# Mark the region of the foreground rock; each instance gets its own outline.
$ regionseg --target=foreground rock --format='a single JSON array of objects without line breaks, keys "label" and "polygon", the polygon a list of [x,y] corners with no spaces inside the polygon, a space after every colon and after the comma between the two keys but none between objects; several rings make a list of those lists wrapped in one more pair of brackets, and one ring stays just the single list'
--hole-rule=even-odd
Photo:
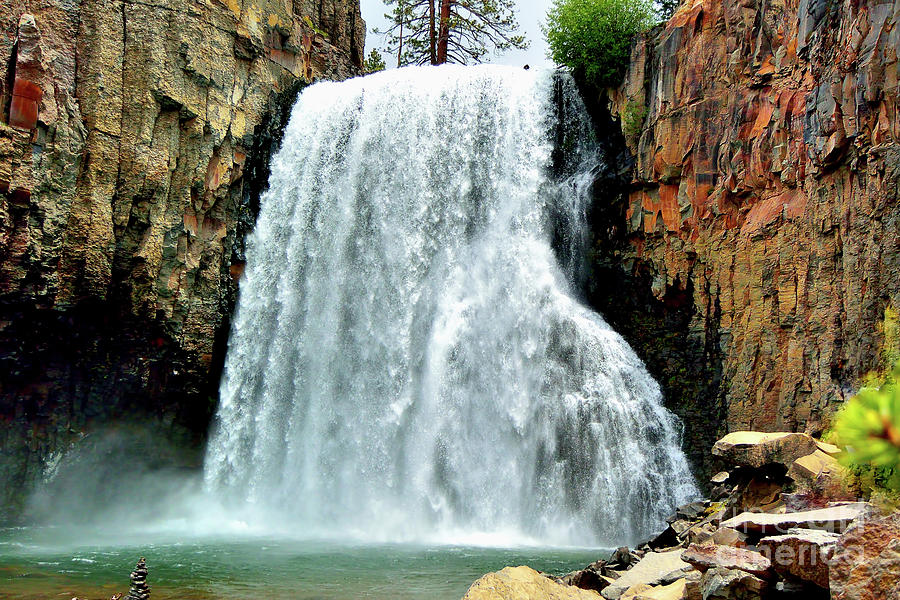
[{"label": "foreground rock", "polygon": [[692,565],[702,572],[718,567],[743,571],[761,577],[769,577],[772,572],[772,565],[769,559],[758,552],[731,546],[724,546],[712,544],[692,544],[682,555],[682,560]]},{"label": "foreground rock", "polygon": [[731,519],[722,522],[720,526],[731,528],[743,533],[768,534],[785,533],[794,528],[817,529],[841,533],[848,527],[851,522],[870,511],[871,507],[866,503],[849,503],[821,509],[781,514],[757,513],[743,513]]},{"label": "foreground rock", "polygon": [[768,464],[775,463],[789,466],[797,459],[814,453],[818,448],[816,442],[811,436],[800,433],[767,433],[752,431],[737,431],[729,434],[715,443],[712,450],[713,455],[719,457],[733,465],[756,468],[760,468]]},{"label": "foreground rock", "polygon": [[720,567],[716,567],[704,572],[700,584],[700,590],[703,600],[757,600],[767,588],[766,582],[761,579],[742,571]]},{"label": "foreground rock", "polygon": [[[751,436],[765,445],[775,438],[781,453],[753,450],[755,458],[741,458],[742,463],[754,462],[762,466],[752,467],[741,464],[714,476],[715,482],[721,489],[713,498],[689,503],[675,508],[664,531],[635,549],[619,548],[607,560],[600,560],[555,580],[561,584],[593,590],[606,600],[821,600],[828,597],[843,600],[900,599],[900,513],[881,518],[869,502],[834,502],[829,490],[843,490],[842,472],[835,470],[834,486],[811,487],[797,492],[797,481],[819,481],[822,474],[834,466],[832,456],[837,450],[803,435]],[[739,436],[718,447],[736,448],[748,436]],[[799,459],[791,458],[800,451],[795,448],[813,451]],[[751,512],[742,510],[749,505],[768,512]],[[796,479],[785,476],[793,468]],[[491,589],[506,590],[494,582]],[[818,508],[796,510],[795,506]]]},{"label": "foreground rock", "polygon": [[599,600],[599,596],[596,592],[560,584],[526,566],[507,567],[499,571],[485,575],[473,583],[462,600]]},{"label": "foreground rock", "polygon": [[829,563],[839,536],[838,534],[819,530],[793,529],[788,534],[763,538],[757,544],[761,553],[767,557],[779,574],[807,581],[826,589],[829,587]]},{"label": "foreground rock", "polygon": [[619,600],[626,591],[633,586],[644,584],[652,586],[667,581],[672,581],[678,578],[678,574],[685,573],[692,569],[691,565],[681,560],[681,549],[667,552],[649,552],[628,571],[601,591],[601,595],[608,600]]},{"label": "foreground rock", "polygon": [[620,598],[620,600],[681,600],[685,598],[687,594],[687,584],[686,580],[682,578],[677,580],[671,584],[655,587],[645,584],[639,584],[628,589]]},{"label": "foreground rock", "polygon": [[894,513],[888,516],[862,519],[847,530],[836,543],[830,564],[829,579],[831,598],[835,600],[894,600],[900,597],[900,513]]}]

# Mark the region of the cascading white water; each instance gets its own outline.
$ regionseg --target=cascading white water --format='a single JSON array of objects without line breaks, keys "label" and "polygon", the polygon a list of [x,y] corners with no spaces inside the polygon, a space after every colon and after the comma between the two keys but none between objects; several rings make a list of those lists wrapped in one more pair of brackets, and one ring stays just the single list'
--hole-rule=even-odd
[{"label": "cascading white water", "polygon": [[[248,262],[229,348],[216,426],[206,458],[206,486],[249,504],[306,535],[339,535],[381,540],[457,539],[468,534],[517,536],[545,543],[614,544],[648,534],[674,506],[696,494],[679,441],[679,424],[662,406],[660,390],[623,339],[575,296],[572,283],[583,248],[589,166],[596,157],[583,107],[570,80],[564,76],[499,66],[461,67],[399,69],[341,83],[320,83],[305,90],[295,105],[248,250]],[[556,129],[560,118],[572,121],[563,149],[571,166],[569,176],[550,176]]]}]

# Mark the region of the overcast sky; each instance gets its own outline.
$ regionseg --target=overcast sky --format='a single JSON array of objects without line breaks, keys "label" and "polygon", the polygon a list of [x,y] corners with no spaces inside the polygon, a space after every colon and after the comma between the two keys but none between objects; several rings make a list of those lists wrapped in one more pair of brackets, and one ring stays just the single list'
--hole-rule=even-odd
[{"label": "overcast sky", "polygon": [[[511,51],[500,56],[488,55],[486,62],[492,62],[511,65],[552,66],[551,62],[546,58],[546,45],[540,30],[540,24],[551,4],[551,0],[517,0],[520,31],[531,43],[529,49],[522,51]],[[362,15],[367,24],[366,55],[373,48],[380,48],[384,46],[382,36],[372,33],[372,29],[376,27],[380,29],[386,28],[387,23],[383,16],[386,10],[383,0],[361,0]],[[390,67],[396,64],[385,57]]]}]

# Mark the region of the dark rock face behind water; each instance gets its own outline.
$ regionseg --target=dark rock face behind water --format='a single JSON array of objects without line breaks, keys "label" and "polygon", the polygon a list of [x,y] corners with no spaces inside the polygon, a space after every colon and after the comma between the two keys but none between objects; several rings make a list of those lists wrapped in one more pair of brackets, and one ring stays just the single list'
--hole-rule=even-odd
[{"label": "dark rock face behind water", "polygon": [[668,403],[686,422],[686,444],[698,464],[710,470],[707,451],[718,434],[737,429],[820,431],[835,405],[856,388],[859,376],[875,366],[885,306],[900,293],[900,209],[897,204],[900,123],[896,105],[900,35],[896,2],[747,2],[706,0],[687,2],[668,23],[637,42],[625,85],[613,95],[613,111],[624,117],[628,148],[635,159],[634,177],[622,203],[606,207],[591,297],[614,327],[632,342],[666,390]]},{"label": "dark rock face behind water", "polygon": [[105,423],[128,419],[155,423],[196,453],[185,464],[196,464],[212,410],[239,276],[243,267],[243,234],[254,222],[259,193],[267,178],[267,161],[301,83],[316,78],[344,78],[359,73],[366,29],[354,0],[313,0],[200,3],[178,0],[144,3],[115,0],[10,1],[0,8],[0,333],[0,521],[15,515],[23,489],[40,476],[48,457]]}]

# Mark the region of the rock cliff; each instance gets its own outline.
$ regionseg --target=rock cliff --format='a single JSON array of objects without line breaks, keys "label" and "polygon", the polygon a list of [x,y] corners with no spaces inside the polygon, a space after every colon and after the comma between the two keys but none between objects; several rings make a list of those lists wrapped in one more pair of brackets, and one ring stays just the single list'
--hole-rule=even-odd
[{"label": "rock cliff", "polygon": [[620,117],[625,141],[634,161],[633,176],[621,204],[609,203],[600,229],[592,298],[638,349],[667,390],[671,406],[685,418],[688,444],[699,463],[717,434],[736,429],[821,431],[835,405],[857,388],[859,376],[876,365],[884,308],[900,294],[900,206],[896,200],[900,183],[900,120],[897,112],[900,36],[900,3],[869,0],[690,0],[664,25],[637,42],[624,86],[612,93],[612,111]]},{"label": "rock cliff", "polygon": [[271,150],[299,87],[316,78],[344,78],[360,72],[366,31],[357,0],[157,0],[8,0],[0,8],[0,357],[0,507],[9,507],[62,449],[104,424],[126,420],[148,421],[197,449],[211,415],[238,279],[243,267],[242,235],[252,225]]}]

